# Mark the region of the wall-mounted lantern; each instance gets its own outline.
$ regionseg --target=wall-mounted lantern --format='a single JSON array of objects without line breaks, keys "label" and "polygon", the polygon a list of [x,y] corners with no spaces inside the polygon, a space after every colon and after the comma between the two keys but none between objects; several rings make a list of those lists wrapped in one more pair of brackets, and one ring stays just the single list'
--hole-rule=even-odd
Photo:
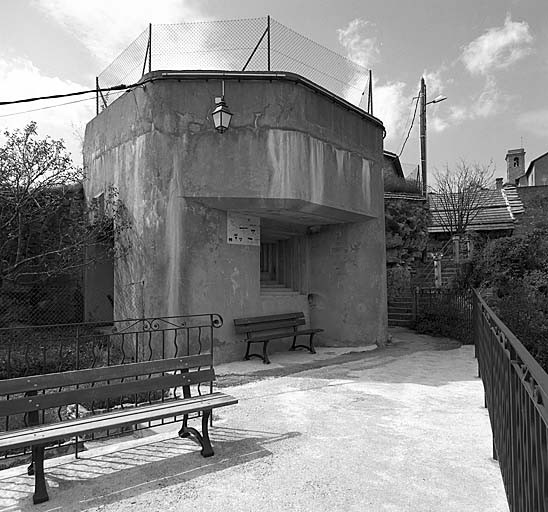
[{"label": "wall-mounted lantern", "polygon": [[215,128],[219,133],[224,133],[228,128],[233,114],[230,111],[224,99],[224,79],[222,82],[222,97],[216,97],[215,100],[216,106],[212,113],[212,116]]}]

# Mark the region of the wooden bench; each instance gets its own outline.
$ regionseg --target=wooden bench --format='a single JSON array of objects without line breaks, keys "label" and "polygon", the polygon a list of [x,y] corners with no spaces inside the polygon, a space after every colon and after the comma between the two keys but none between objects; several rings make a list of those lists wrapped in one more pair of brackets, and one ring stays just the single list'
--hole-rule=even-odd
[{"label": "wooden bench", "polygon": [[[48,501],[44,471],[44,450],[47,444],[72,438],[79,435],[183,415],[182,426],[178,433],[180,437],[187,437],[192,434],[200,444],[202,456],[208,457],[214,454],[209,437],[208,426],[212,409],[236,404],[238,399],[220,392],[210,392],[209,383],[215,379],[211,353],[105,367],[0,380],[0,394],[4,398],[0,403],[0,416],[25,415],[27,427],[0,433],[0,451],[26,447],[32,447],[32,461],[27,473],[35,476],[34,504]],[[63,420],[57,423],[40,424],[43,411],[73,404],[87,404],[107,400],[125,405],[112,411],[74,419]],[[160,402],[134,406],[128,403],[128,398],[154,392],[160,397]],[[202,433],[187,425],[188,414],[201,412]],[[190,386],[208,382],[207,394],[191,396]],[[165,398],[166,391],[181,387],[183,398]]]},{"label": "wooden bench", "polygon": [[[293,337],[293,342],[289,350],[294,350],[297,348],[304,348],[308,350],[312,353],[316,353],[313,344],[313,338],[315,334],[323,331],[323,329],[303,329],[299,330],[298,326],[305,325],[306,321],[303,312],[295,312],[291,313],[233,319],[236,333],[246,335],[247,349],[244,359],[248,360],[252,357],[257,357],[263,360],[263,364],[270,364],[267,351],[269,341],[276,339]],[[257,343],[263,343],[263,349],[262,355],[257,353],[250,354],[250,346]],[[296,345],[297,336],[309,335],[309,345]]]}]

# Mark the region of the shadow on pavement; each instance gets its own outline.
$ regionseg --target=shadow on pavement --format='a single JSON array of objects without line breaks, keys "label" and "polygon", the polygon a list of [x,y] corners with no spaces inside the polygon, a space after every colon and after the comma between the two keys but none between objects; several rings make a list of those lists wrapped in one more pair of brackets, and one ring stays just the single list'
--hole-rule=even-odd
[{"label": "shadow on pavement", "polygon": [[[312,377],[315,370],[322,370],[318,377],[324,379],[354,379],[390,382],[404,382],[434,386],[439,386],[452,382],[471,379],[470,371],[443,371],[443,365],[451,362],[444,353],[461,349],[461,342],[447,338],[436,338],[407,331],[403,331],[394,336],[394,341],[383,347],[370,351],[351,351],[341,355],[327,359],[315,360],[313,355],[305,354],[309,359],[304,363],[271,368],[265,365],[265,369],[247,373],[227,373],[218,380],[216,386],[220,388],[232,387],[275,377],[293,376]],[[413,364],[397,373],[378,371],[401,361],[409,361],[418,358],[423,360]]]},{"label": "shadow on pavement", "polygon": [[42,511],[82,511],[95,507],[99,507],[145,493],[185,482],[206,474],[213,473],[257,459],[271,455],[267,448],[269,444],[300,436],[300,432],[289,432],[283,433],[221,427],[214,427],[210,430],[215,453],[212,458],[203,458],[200,454],[198,445],[187,439],[174,438],[121,450],[116,452],[74,460],[68,463],[47,469],[46,476],[50,501],[36,506],[32,505],[34,478],[26,475],[16,476],[0,480],[0,508],[5,511],[25,510]]}]

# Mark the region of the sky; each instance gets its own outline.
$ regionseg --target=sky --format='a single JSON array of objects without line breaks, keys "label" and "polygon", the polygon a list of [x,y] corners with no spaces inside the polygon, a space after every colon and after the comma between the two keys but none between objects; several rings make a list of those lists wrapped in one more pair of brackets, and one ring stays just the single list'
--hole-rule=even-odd
[{"label": "sky", "polygon": [[[269,15],[282,24],[367,68],[372,69],[374,113],[386,126],[385,149],[399,154],[410,126],[421,76],[425,77],[428,102],[441,94],[448,100],[427,106],[427,133],[429,183],[433,184],[432,174],[437,169],[452,168],[461,160],[482,165],[494,164],[497,176],[506,176],[505,156],[508,149],[526,148],[526,163],[548,151],[548,0],[384,0],[375,2],[360,0],[278,0],[274,3],[258,0],[0,0],[0,101],[5,101],[95,88],[95,79],[148,25],[261,17]],[[22,128],[31,120],[37,121],[39,134],[64,139],[76,163],[81,164],[81,147],[86,123],[95,116],[95,97],[91,95],[86,99],[79,97],[6,106],[0,106],[0,131]],[[418,115],[400,158],[411,166],[420,163]]]}]

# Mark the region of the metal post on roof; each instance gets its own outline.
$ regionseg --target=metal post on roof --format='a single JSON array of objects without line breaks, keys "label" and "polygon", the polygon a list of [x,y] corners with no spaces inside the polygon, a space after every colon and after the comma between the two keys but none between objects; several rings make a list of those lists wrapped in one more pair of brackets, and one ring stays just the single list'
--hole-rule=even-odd
[{"label": "metal post on roof", "polygon": [[151,64],[152,56],[152,25],[153,24],[149,23],[149,46],[148,44],[149,50],[149,58],[148,62],[149,66],[149,74],[152,70],[152,66]]},{"label": "metal post on roof", "polygon": [[373,115],[373,98],[372,77],[372,71],[370,68],[369,73],[369,79],[368,100],[368,105],[367,112],[372,115]]},{"label": "metal post on roof", "polygon": [[268,71],[271,71],[271,30],[270,15],[268,15],[267,18],[267,44],[268,64]]},{"label": "metal post on roof", "polygon": [[99,78],[100,77],[96,76],[96,115],[100,114],[99,113]]}]

